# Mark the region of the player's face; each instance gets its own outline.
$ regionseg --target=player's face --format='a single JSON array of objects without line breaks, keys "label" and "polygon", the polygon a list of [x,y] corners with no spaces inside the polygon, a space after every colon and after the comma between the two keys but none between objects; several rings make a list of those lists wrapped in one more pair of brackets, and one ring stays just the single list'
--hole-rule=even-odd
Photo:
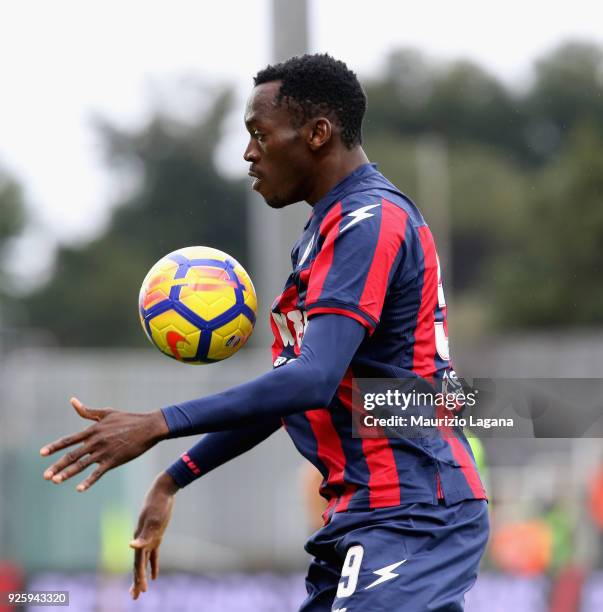
[{"label": "player's face", "polygon": [[255,179],[252,188],[263,196],[268,205],[274,208],[281,208],[289,204],[306,199],[311,190],[312,158],[304,136],[305,132],[304,127],[298,128],[294,127],[289,109],[286,103],[276,105],[275,100],[281,82],[272,82],[257,86],[252,90],[245,112],[245,123],[250,135],[250,139],[244,154],[244,159],[250,163],[249,175]]}]

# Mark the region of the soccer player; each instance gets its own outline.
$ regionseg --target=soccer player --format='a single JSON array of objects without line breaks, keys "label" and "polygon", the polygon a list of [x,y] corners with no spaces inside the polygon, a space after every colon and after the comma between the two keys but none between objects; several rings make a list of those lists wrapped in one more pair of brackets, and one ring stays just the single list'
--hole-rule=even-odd
[{"label": "soccer player", "polygon": [[463,610],[464,594],[473,585],[488,536],[487,502],[469,445],[459,429],[425,437],[353,437],[351,390],[354,378],[413,378],[437,388],[454,377],[448,352],[446,310],[435,246],[429,229],[415,205],[371,165],[361,146],[361,126],[366,107],[366,97],[354,73],[343,63],[327,55],[303,55],[259,71],[244,114],[250,140],[244,153],[254,188],[275,210],[305,200],[313,211],[291,253],[292,271],[270,311],[274,337],[272,370],[258,378],[223,392],[144,414],[86,407],[74,398],[71,402],[80,416],[98,423],[41,448],[42,456],[81,443],[46,470],[44,477],[59,484],[94,463],[99,465],[77,488],[85,491],[108,470],[133,459],[164,438],[205,433],[203,438],[156,479],[146,497],[132,544],[135,551],[133,598],[147,589],[146,568],[150,562],[152,578],[158,574],[158,549],[179,489],[256,445],[283,425],[297,448],[324,476],[320,493],[328,500],[324,526],[307,541],[306,549],[313,557],[307,576],[308,596],[300,610],[349,612]]}]

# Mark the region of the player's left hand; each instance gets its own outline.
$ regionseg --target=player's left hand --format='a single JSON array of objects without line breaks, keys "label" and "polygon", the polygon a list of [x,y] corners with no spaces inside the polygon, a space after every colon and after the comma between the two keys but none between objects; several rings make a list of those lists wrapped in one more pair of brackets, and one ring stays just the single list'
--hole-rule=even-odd
[{"label": "player's left hand", "polygon": [[130,545],[135,551],[134,563],[133,582],[130,588],[130,593],[133,599],[137,599],[141,592],[146,592],[148,586],[146,569],[149,562],[151,567],[151,578],[155,581],[159,572],[159,548],[165,531],[169,523],[173,509],[175,494],[179,489],[169,474],[165,472],[158,476],[146,496],[138,521],[137,527]]},{"label": "player's left hand", "polygon": [[67,453],[44,472],[44,478],[58,484],[81,472],[94,462],[99,466],[81,483],[76,487],[78,491],[84,491],[94,484],[106,472],[135,458],[146,451],[167,435],[169,431],[161,411],[146,413],[130,413],[111,408],[95,409],[86,406],[76,398],[72,398],[71,403],[79,416],[85,419],[96,421],[95,424],[77,433],[62,438],[43,447],[40,451],[42,457],[82,442],[84,443]]}]

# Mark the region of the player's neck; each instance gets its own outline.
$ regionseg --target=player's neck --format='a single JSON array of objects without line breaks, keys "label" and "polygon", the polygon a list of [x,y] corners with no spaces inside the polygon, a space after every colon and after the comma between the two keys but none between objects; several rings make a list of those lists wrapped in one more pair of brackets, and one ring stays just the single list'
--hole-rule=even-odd
[{"label": "player's neck", "polygon": [[341,148],[337,151],[331,151],[329,155],[322,160],[312,192],[308,197],[306,201],[312,206],[331,191],[331,189],[359,167],[370,161],[360,145],[351,150]]}]

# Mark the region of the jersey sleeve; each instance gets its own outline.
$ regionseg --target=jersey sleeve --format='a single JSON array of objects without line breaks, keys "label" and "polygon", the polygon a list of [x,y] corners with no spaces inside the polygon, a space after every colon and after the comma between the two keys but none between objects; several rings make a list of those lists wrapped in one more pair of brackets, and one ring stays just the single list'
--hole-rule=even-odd
[{"label": "jersey sleeve", "polygon": [[321,224],[319,232],[323,243],[310,271],[305,305],[309,316],[329,313],[345,315],[359,321],[371,334],[379,321],[392,272],[404,254],[404,243],[407,227],[408,215],[403,209],[384,199],[374,202],[340,202],[331,209]]},{"label": "jersey sleeve", "polygon": [[349,318],[335,315],[323,315],[310,322],[305,333],[299,357],[253,380],[212,395],[165,407],[162,411],[170,432],[168,437],[178,437],[200,433],[214,432],[252,426],[272,419],[329,405],[353,357],[365,336],[365,328]]},{"label": "jersey sleeve", "polygon": [[272,419],[265,422],[240,429],[208,433],[188,451],[182,454],[166,471],[170,474],[177,485],[182,488],[198,478],[258,445],[280,428],[281,424],[281,419]]}]

